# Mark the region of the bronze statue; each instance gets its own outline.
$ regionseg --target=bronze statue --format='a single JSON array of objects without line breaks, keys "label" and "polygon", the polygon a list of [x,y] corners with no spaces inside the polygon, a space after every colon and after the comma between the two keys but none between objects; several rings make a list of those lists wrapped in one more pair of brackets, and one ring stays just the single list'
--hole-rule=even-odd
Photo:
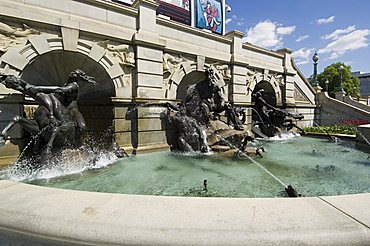
[{"label": "bronze statue", "polygon": [[[172,150],[176,151],[193,152],[191,151],[207,152],[214,146],[226,145],[228,146],[226,142],[230,141],[237,146],[242,142],[246,133],[243,130],[243,123],[238,117],[242,115],[244,122],[246,117],[245,112],[241,109],[237,109],[230,104],[226,102],[222,96],[221,89],[217,82],[213,69],[211,68],[206,70],[206,79],[189,87],[185,100],[178,106],[168,103],[166,107],[178,112],[174,115],[169,117],[167,132],[167,140]],[[228,120],[228,124],[217,119],[219,114],[224,112]],[[234,130],[230,129],[229,125],[233,126]]]},{"label": "bronze statue", "polygon": [[257,115],[255,118],[254,126],[252,130],[257,136],[264,137],[272,137],[280,133],[282,128],[283,128],[289,131],[294,127],[295,127],[303,132],[305,131],[293,123],[293,119],[297,120],[301,120],[305,117],[301,114],[294,114],[281,109],[276,108],[266,102],[263,98],[263,94],[264,90],[262,89],[254,93],[255,103],[254,109]]},{"label": "bronze statue", "polygon": [[186,98],[184,102],[186,109],[188,115],[196,119],[200,124],[205,125],[209,122],[212,117],[212,113],[214,114],[218,114],[225,111],[226,116],[233,126],[235,130],[244,130],[242,123],[238,117],[238,114],[233,106],[225,101],[221,93],[221,89],[216,80],[213,69],[210,68],[206,70],[206,79],[196,84],[189,87]]},{"label": "bronze statue", "polygon": [[82,133],[86,130],[86,123],[81,113],[78,108],[77,101],[79,94],[79,87],[78,82],[83,81],[97,85],[93,77],[88,76],[82,70],[76,69],[69,74],[68,81],[62,86],[41,86],[31,85],[22,79],[12,75],[6,75],[2,74],[0,82],[7,87],[18,91],[33,98],[39,105],[34,115],[35,122],[20,116],[16,116],[0,134],[3,138],[7,138],[7,131],[17,123],[21,124],[28,131],[33,135],[40,135],[38,143],[33,146],[32,155],[36,154],[51,155],[53,147],[59,149],[71,146],[77,146],[80,142]]}]

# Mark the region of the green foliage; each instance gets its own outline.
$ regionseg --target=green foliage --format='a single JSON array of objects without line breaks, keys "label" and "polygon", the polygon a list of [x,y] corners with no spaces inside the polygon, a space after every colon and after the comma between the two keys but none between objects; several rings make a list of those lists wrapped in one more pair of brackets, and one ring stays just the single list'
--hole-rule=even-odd
[{"label": "green foliage", "polygon": [[307,127],[304,129],[306,132],[319,133],[326,133],[339,134],[356,135],[356,131],[357,127],[356,125],[344,124],[338,124],[334,125],[327,125],[319,126]]},{"label": "green foliage", "polygon": [[[338,91],[340,80],[340,76],[339,67],[342,65],[344,68],[342,72],[342,86],[347,95],[352,95],[359,94],[360,89],[359,86],[360,82],[358,78],[351,78],[351,67],[344,64],[345,63],[338,62],[332,64],[325,68],[323,72],[319,74],[318,74],[317,78],[321,87],[326,89],[325,81],[328,80],[329,82],[329,96],[334,97],[336,91]],[[356,91],[354,91],[355,86],[356,87]]]}]

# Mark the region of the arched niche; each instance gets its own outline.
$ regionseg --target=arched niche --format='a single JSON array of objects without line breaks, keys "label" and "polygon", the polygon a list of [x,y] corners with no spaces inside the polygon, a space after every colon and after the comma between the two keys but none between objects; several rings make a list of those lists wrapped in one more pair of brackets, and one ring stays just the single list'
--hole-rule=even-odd
[{"label": "arched niche", "polygon": [[[9,48],[1,57],[0,70],[5,73],[20,76],[29,83],[37,85],[63,85],[67,80],[69,73],[73,70],[77,68],[81,69],[90,75],[95,77],[99,85],[95,87],[94,85],[81,83],[80,91],[79,108],[85,119],[89,130],[95,135],[99,135],[112,127],[114,116],[114,112],[111,97],[117,96],[119,91],[120,97],[131,98],[131,83],[125,83],[127,75],[120,65],[119,60],[106,49],[93,42],[80,39],[76,40],[77,45],[75,50],[67,50],[63,43],[63,37],[50,37],[42,35],[36,35],[28,38],[28,41],[24,45],[13,48]],[[28,115],[32,115],[33,108],[29,108]],[[12,93],[11,89],[8,93]]]},{"label": "arched niche", "polygon": [[262,88],[263,90],[262,97],[267,103],[275,107],[277,104],[277,100],[275,91],[273,87],[269,82],[265,81],[262,81],[256,84],[252,93],[252,102],[255,102],[255,96],[254,96],[256,92],[261,90]]},{"label": "arched niche", "polygon": [[91,134],[97,137],[104,133],[112,126],[114,117],[113,112],[113,107],[110,98],[115,96],[115,87],[109,75],[104,68],[104,67],[91,58],[81,53],[61,50],[48,52],[34,58],[23,70],[19,76],[30,84],[46,86],[62,86],[67,82],[70,72],[76,69],[80,69],[90,76],[94,77],[98,85],[94,85],[86,82],[79,82],[79,97],[78,102],[80,110],[85,119],[86,123]]},{"label": "arched niche", "polygon": [[193,72],[186,74],[182,79],[178,87],[177,88],[176,95],[176,99],[179,100],[184,100],[186,97],[188,89],[191,86],[198,83],[199,82],[205,80],[205,74],[204,72],[194,71]]},{"label": "arched niche", "polygon": [[268,98],[267,102],[271,102],[273,106],[274,105],[280,106],[281,105],[283,100],[282,96],[281,85],[281,81],[277,80],[278,75],[274,74],[272,75],[268,73],[254,72],[251,71],[249,75],[249,79],[247,79],[247,87],[246,91],[247,101],[250,102],[254,102],[254,100],[253,96],[255,92],[261,89],[265,89],[265,90],[268,96],[269,94],[269,100]]},{"label": "arched niche", "polygon": [[90,76],[93,76],[98,84],[97,86],[84,82],[79,83],[80,89],[79,103],[86,104],[95,105],[100,103],[109,101],[111,97],[115,96],[115,89],[113,84],[109,75],[101,65],[87,56],[80,53],[60,50],[58,51],[53,51],[40,55],[24,68],[21,74],[22,79],[34,85],[46,85],[44,86],[56,85],[60,86],[66,83],[70,72],[76,69],[80,69]]},{"label": "arched niche", "polygon": [[214,70],[216,79],[221,89],[221,93],[225,96],[228,92],[227,88],[226,83],[223,76],[221,72],[212,65],[204,64],[204,68],[199,68],[196,62],[185,62],[177,69],[171,74],[168,85],[169,85],[164,96],[168,99],[173,100],[178,100],[183,99],[186,95],[187,90],[190,86],[199,82],[205,79],[205,70],[212,67]]}]

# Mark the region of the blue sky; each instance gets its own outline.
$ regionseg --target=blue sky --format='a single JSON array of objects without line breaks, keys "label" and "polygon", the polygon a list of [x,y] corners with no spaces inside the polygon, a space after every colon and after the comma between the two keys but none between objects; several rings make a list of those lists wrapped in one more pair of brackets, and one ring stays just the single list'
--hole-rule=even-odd
[{"label": "blue sky", "polygon": [[273,50],[285,47],[292,49],[295,60],[299,67],[306,77],[311,76],[313,68],[311,58],[316,50],[320,57],[318,68],[320,73],[327,66],[338,61],[343,62],[352,67],[352,71],[370,72],[370,0],[226,0],[227,4],[232,8],[231,12],[226,14],[226,31],[239,30],[246,34],[243,40]]}]

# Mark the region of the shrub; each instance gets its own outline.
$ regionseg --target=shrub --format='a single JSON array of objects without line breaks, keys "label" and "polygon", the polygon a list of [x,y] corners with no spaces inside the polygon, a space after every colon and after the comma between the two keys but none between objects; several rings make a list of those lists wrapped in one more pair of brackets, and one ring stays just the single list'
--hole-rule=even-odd
[{"label": "shrub", "polygon": [[357,125],[351,124],[336,124],[334,125],[324,125],[320,126],[306,127],[304,130],[307,132],[320,133],[329,133],[340,134],[355,135],[357,130]]}]

